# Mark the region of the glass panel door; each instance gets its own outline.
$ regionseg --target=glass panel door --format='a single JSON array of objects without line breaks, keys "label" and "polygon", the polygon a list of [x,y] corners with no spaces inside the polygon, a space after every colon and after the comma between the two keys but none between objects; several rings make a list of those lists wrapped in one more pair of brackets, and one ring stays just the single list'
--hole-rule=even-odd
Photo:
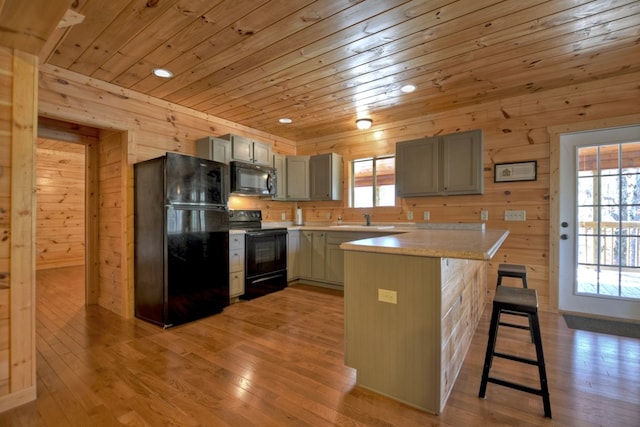
[{"label": "glass panel door", "polygon": [[577,147],[578,181],[576,197],[578,201],[578,234],[577,293],[622,298],[640,298],[640,142],[610,145]]},{"label": "glass panel door", "polygon": [[560,236],[550,236],[559,241],[559,309],[564,311],[627,319],[640,320],[640,125],[560,135],[560,181],[559,185],[560,225]]}]

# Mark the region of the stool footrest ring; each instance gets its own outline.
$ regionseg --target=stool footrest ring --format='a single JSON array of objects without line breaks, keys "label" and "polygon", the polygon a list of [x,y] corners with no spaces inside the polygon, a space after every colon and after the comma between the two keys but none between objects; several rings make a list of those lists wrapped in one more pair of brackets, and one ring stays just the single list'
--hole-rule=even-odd
[{"label": "stool footrest ring", "polygon": [[523,325],[516,324],[504,322],[499,322],[499,325],[504,326],[515,328],[519,329],[530,330],[530,327]]},{"label": "stool footrest ring", "polygon": [[520,384],[509,381],[504,380],[493,377],[489,377],[487,380],[492,383],[519,390],[520,391],[526,392],[537,395],[542,396],[543,394],[542,389],[537,389]]},{"label": "stool footrest ring", "polygon": [[498,352],[494,352],[494,357],[498,357],[510,360],[537,366],[539,361],[530,359],[504,353]]}]

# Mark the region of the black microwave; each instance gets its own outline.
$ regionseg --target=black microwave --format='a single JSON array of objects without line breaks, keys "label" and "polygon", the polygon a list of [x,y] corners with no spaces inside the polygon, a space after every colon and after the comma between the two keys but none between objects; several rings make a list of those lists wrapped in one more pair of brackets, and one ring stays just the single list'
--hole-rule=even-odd
[{"label": "black microwave", "polygon": [[235,161],[230,162],[231,178],[231,193],[246,195],[267,196],[276,195],[276,172],[275,168],[243,162]]}]

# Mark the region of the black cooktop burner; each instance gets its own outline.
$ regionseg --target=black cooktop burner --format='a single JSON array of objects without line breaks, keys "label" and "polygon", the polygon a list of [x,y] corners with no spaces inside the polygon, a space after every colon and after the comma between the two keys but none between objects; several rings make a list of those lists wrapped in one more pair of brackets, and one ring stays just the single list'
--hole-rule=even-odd
[{"label": "black cooktop burner", "polygon": [[262,231],[286,231],[286,227],[278,227],[264,226],[261,221],[262,217],[260,210],[229,210],[229,227],[232,229],[238,229]]}]

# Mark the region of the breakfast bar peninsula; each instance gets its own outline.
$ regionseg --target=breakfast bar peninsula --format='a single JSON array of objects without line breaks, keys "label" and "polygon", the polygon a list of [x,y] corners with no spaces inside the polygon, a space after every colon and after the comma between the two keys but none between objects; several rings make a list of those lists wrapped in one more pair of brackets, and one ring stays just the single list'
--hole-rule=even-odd
[{"label": "breakfast bar peninsula", "polygon": [[500,230],[433,229],[421,230],[343,243],[345,267],[344,299],[345,309],[345,364],[357,370],[357,384],[420,409],[436,414],[442,411],[464,360],[483,310],[487,291],[487,263],[495,254],[508,235],[508,231]]}]

